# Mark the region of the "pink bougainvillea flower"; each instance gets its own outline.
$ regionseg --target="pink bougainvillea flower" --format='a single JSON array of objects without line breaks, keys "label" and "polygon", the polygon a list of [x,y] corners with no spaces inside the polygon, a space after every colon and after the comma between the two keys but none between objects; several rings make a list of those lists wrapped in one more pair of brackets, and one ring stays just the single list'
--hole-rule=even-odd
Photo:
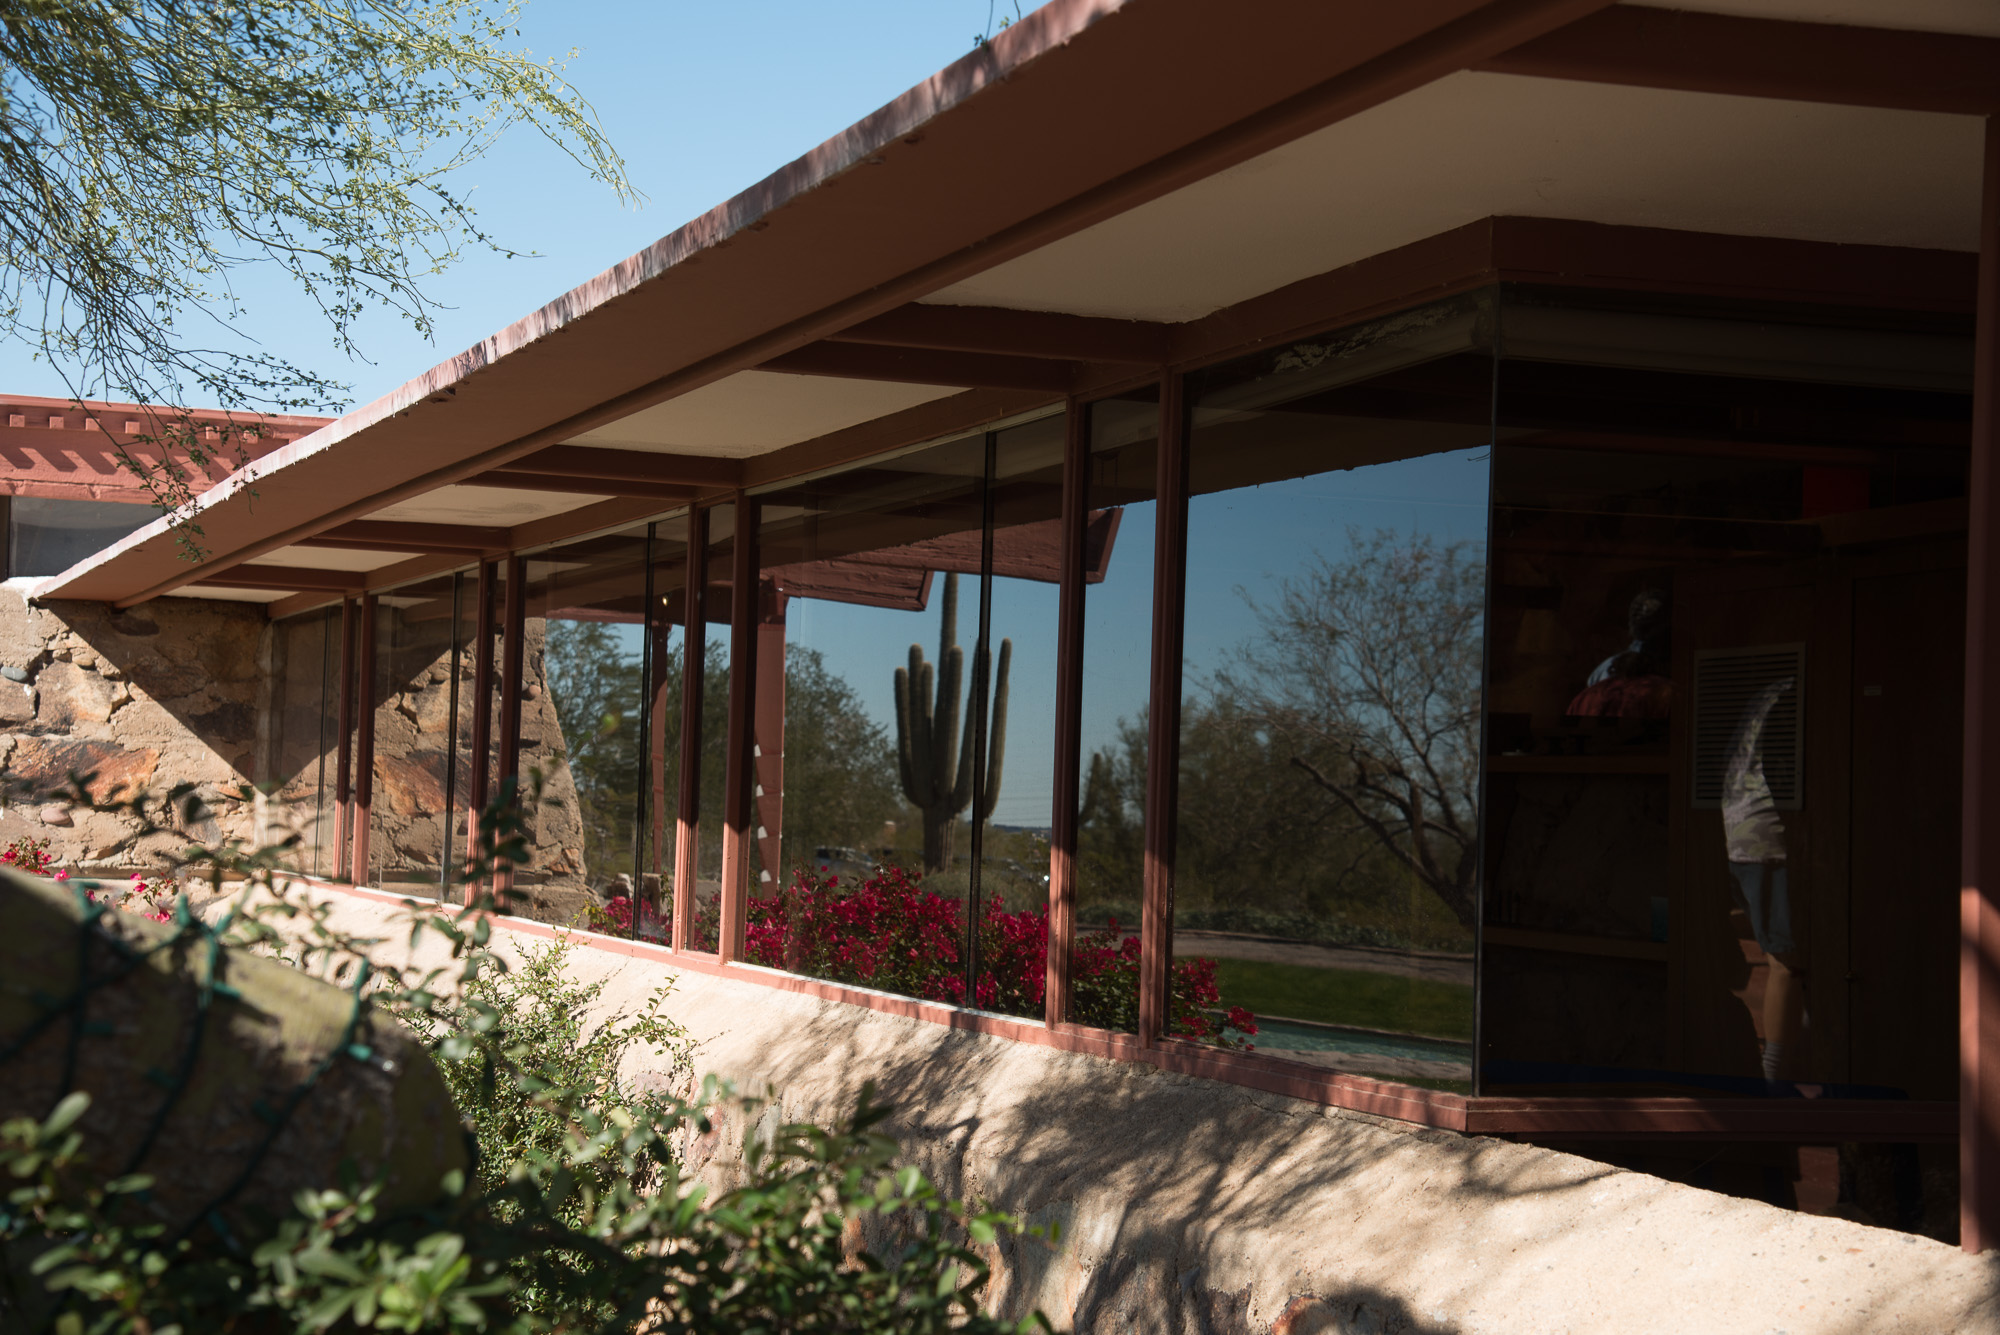
[{"label": "pink bougainvillea flower", "polygon": [[66,869],[60,869],[53,874],[53,879],[59,882],[66,882],[69,878],[71,873]]}]

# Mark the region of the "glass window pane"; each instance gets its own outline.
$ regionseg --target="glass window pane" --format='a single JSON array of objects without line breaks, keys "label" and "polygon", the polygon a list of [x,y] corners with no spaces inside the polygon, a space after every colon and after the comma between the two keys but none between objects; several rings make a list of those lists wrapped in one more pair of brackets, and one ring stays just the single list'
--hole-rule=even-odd
[{"label": "glass window pane", "polygon": [[974,820],[973,839],[979,850],[977,894],[980,928],[974,946],[975,1006],[1039,1019],[1045,1016],[1050,846],[1053,818],[1053,757],[1055,746],[1062,460],[1066,434],[1065,417],[1059,414],[995,433],[990,484],[992,523],[987,642],[995,645],[995,687],[974,695],[989,711],[979,724],[988,734],[988,762],[969,814]]},{"label": "glass window pane", "polygon": [[454,632],[451,577],[447,576],[380,595],[375,602],[375,660],[364,668],[374,673],[374,752],[370,812],[369,866],[365,871],[365,883],[402,893],[438,897],[448,816],[447,788],[452,726],[451,696]]},{"label": "glass window pane", "polygon": [[1075,938],[1071,950],[1070,1022],[1133,1033],[1138,1021],[1138,940],[1142,900],[1156,506],[1158,389],[1152,387],[1088,406],[1087,506],[1093,531],[1101,533],[1101,553],[1085,587],[1076,861]]},{"label": "glass window pane", "polygon": [[[1481,1051],[1483,1088],[1496,1093],[1952,1099],[1957,1091],[1957,878],[1969,387],[1965,338],[1885,318],[1842,329],[1825,313],[1587,307],[1586,298],[1511,290],[1494,470],[1493,634]],[[1731,1167],[1720,1189],[1935,1233],[1950,1227],[1955,1176],[1909,1147],[1720,1146],[1680,1162],[1637,1146],[1586,1151],[1692,1181],[1706,1160]]]},{"label": "glass window pane", "polygon": [[1187,562],[1176,831],[1171,1033],[1252,1046],[1260,1052],[1329,1069],[1470,1090],[1479,816],[1478,799],[1492,358],[1478,343],[1478,303],[1456,302],[1220,367],[1191,380]]},{"label": "glass window pane", "polygon": [[717,950],[720,921],[720,896],[727,770],[727,733],[730,663],[731,602],[731,569],[736,519],[735,505],[719,505],[708,511],[708,531],[704,570],[701,735],[699,739],[700,777],[692,912],[688,935],[689,948],[711,952]]},{"label": "glass window pane", "polygon": [[747,920],[746,958],[761,964],[940,1001],[966,1001],[965,923],[975,871],[968,817],[992,747],[980,752],[975,704],[993,656],[980,641],[986,439],[972,436],[761,495],[756,812],[760,865]]},{"label": "glass window pane", "polygon": [[14,497],[9,506],[7,574],[15,577],[57,575],[160,516],[159,507],[142,503]]},{"label": "glass window pane", "polygon": [[[663,680],[677,664],[674,636],[663,615],[666,591],[684,587],[684,522],[679,543],[646,524],[539,552],[528,559],[530,626],[542,625],[541,675],[547,695],[524,702],[524,771],[530,735],[554,727],[554,736],[543,739],[542,801],[535,817],[534,859],[528,871],[542,878],[545,896],[573,898],[572,915],[606,930],[664,940],[671,914],[665,889],[670,885],[672,846],[654,840],[652,804],[667,757],[653,754],[664,721],[652,717]],[[678,684],[668,704],[678,705]]]},{"label": "glass window pane", "polygon": [[263,780],[271,785],[286,828],[300,837],[293,861],[301,871],[314,876],[330,875],[336,730],[334,684],[337,676],[339,624],[337,611],[322,610],[284,621],[274,627],[276,702],[272,762]]}]

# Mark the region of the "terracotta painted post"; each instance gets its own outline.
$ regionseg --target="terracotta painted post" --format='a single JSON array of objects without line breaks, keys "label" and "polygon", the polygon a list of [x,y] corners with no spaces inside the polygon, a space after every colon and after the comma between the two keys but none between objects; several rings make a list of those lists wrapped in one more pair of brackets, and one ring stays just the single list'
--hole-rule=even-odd
[{"label": "terracotta painted post", "polygon": [[727,735],[727,767],[721,871],[720,958],[726,961],[741,958],[753,815],[753,721],[758,612],[756,546],[758,504],[738,493],[735,501],[731,575],[731,647]]},{"label": "terracotta painted post", "polygon": [[764,895],[776,894],[792,870],[782,864],[782,838],[786,704],[786,649],[785,596],[761,579],[757,588],[761,609],[757,629],[753,788],[755,830],[762,868],[752,892]]},{"label": "terracotta painted post", "polygon": [[338,682],[338,728],[334,829],[331,836],[334,848],[333,879],[351,880],[352,795],[353,743],[355,703],[355,599],[343,598],[341,605],[341,640]]},{"label": "terracotta painted post", "polygon": [[1186,533],[1186,449],[1181,377],[1171,374],[1162,378],[1157,448],[1156,533],[1141,945],[1139,1032],[1141,1045],[1154,1046],[1170,1023],[1168,996],[1172,943],[1174,817],[1176,807]]},{"label": "terracotta painted post", "polygon": [[[494,670],[494,599],[497,563],[484,559],[479,564],[474,613],[474,667],[469,755],[465,865],[469,868],[478,863],[480,821],[491,795],[490,788]],[[480,881],[468,876],[465,899],[469,906],[482,890]]]},{"label": "terracotta painted post", "polygon": [[2000,518],[2000,276],[2000,119],[1989,118],[1986,126],[1975,346],[1967,606],[1967,661],[1962,801],[1960,1202],[1962,1247],[1975,1254],[2000,1244],[2000,606],[2000,544],[1994,526]]},{"label": "terracotta painted post", "polygon": [[364,594],[359,603],[359,627],[357,657],[358,727],[355,751],[355,798],[350,808],[352,826],[352,880],[357,884],[366,884],[369,879],[376,700],[375,671],[377,600],[373,594]]},{"label": "terracotta painted post", "polygon": [[690,512],[685,580],[680,776],[673,883],[674,907],[671,942],[675,949],[689,949],[698,861],[698,841],[701,774],[703,690],[705,677],[707,602],[706,592],[709,510],[699,508]]},{"label": "terracotta painted post", "polygon": [[1087,509],[1087,408],[1073,397],[1066,403],[1066,433],[1062,468],[1054,764],[1050,844],[1048,940],[1046,966],[1045,1021],[1052,1027],[1069,1020],[1070,964],[1074,930],[1075,864],[1079,786],[1084,590],[1084,538]]}]

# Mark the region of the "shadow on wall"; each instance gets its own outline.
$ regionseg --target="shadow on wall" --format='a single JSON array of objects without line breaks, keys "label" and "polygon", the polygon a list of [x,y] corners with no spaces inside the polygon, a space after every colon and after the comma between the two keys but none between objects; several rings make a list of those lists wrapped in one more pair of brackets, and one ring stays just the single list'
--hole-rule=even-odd
[{"label": "shadow on wall", "polygon": [[[1421,1265],[1435,1245],[1442,1265],[1461,1264],[1467,1212],[1482,1203],[1574,1197],[1620,1172],[1520,1147],[1345,1113],[1220,1083],[1064,1054],[833,1005],[771,1044],[772,1028],[759,1026],[759,1048],[741,1054],[756,1080],[786,1093],[785,1118],[829,1118],[849,1109],[863,1079],[872,1078],[897,1110],[887,1127],[947,1194],[993,1202],[1061,1231],[1057,1247],[1035,1238],[1009,1240],[992,1256],[998,1309],[1013,1318],[1040,1306],[1060,1325],[1091,1331],[1258,1332],[1444,1332],[1354,1270],[1357,1257],[1392,1256],[1391,1272]],[[1453,1206],[1380,1209],[1385,1183]],[[707,1049],[728,1064],[726,1032]],[[1272,1245],[1290,1236],[1298,1246],[1276,1257]],[[1263,1276],[1257,1293],[1239,1282],[1248,1273]],[[720,1144],[733,1143],[738,1128],[721,1132]]]},{"label": "shadow on wall", "polygon": [[[260,657],[267,622],[261,607],[187,599],[162,599],[130,612],[78,601],[29,608],[17,590],[0,591],[0,772],[41,792],[61,789],[72,773],[94,773],[93,794],[101,799],[124,789],[193,782],[213,796],[218,833],[250,835],[251,813],[240,803],[220,799],[220,793],[253,777],[258,749],[261,680]],[[173,836],[159,833],[141,841],[129,823],[101,813],[70,812],[61,804],[9,809],[0,818],[0,840],[48,836],[61,863],[102,871],[156,865],[180,846]]]}]

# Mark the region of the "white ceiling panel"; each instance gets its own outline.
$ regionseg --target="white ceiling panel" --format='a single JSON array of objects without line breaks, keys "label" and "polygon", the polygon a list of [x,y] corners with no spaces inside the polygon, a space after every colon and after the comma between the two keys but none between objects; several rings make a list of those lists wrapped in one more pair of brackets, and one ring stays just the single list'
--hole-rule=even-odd
[{"label": "white ceiling panel", "polygon": [[964,391],[958,388],[746,370],[572,439],[571,444],[715,457],[748,458]]},{"label": "white ceiling panel", "polygon": [[611,497],[607,495],[556,493],[455,484],[369,513],[371,520],[510,526],[561,514]]},{"label": "white ceiling panel", "polygon": [[1279,287],[1489,216],[1529,216],[1811,240],[1976,250],[1981,122],[1975,117],[1869,109],[1467,72],[1444,79],[929,296],[925,301],[1164,321],[1187,321]]},{"label": "white ceiling panel", "polygon": [[375,570],[409,559],[414,553],[295,546],[282,549],[254,558],[255,564],[297,568],[312,568],[360,572]]}]

